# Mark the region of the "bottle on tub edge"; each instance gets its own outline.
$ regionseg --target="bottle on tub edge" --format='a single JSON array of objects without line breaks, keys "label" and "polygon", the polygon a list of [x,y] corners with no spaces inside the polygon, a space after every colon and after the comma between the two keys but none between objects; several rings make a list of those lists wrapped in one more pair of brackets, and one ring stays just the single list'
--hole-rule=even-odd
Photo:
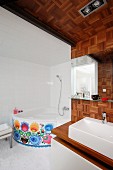
[{"label": "bottle on tub edge", "polygon": [[18,113],[18,109],[15,107],[13,111],[13,114],[17,114]]}]

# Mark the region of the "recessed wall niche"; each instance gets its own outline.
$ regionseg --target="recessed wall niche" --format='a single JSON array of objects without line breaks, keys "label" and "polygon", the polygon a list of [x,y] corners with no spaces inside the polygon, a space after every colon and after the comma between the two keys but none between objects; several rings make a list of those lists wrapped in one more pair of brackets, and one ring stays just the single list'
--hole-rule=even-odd
[{"label": "recessed wall niche", "polygon": [[[98,61],[98,94],[102,97],[100,98],[104,97],[108,97],[109,100],[113,100],[113,48],[109,48],[109,49],[95,53],[90,54],[91,57]],[[103,89],[106,89],[106,92],[103,92]],[[77,58],[76,56],[75,58]]]},{"label": "recessed wall niche", "polygon": [[86,56],[79,57],[71,60],[71,77],[72,97],[76,97],[80,98],[91,99],[91,95],[98,94],[98,62],[89,55],[84,55]]}]

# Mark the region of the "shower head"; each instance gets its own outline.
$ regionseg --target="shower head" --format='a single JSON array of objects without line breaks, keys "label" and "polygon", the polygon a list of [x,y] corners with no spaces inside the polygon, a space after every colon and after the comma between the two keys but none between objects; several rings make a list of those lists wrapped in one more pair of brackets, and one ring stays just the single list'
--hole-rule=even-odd
[{"label": "shower head", "polygon": [[57,78],[61,81],[62,81],[61,77],[58,75],[56,75]]}]

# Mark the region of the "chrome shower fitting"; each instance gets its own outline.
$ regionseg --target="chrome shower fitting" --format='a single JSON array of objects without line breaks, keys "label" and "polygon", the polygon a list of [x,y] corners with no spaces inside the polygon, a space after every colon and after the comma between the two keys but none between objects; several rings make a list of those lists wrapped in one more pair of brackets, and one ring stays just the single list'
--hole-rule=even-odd
[{"label": "chrome shower fitting", "polygon": [[64,115],[64,111],[62,115],[60,112],[60,106],[61,102],[62,90],[62,80],[59,75],[57,75],[55,76],[59,79],[60,83],[60,92],[58,104],[58,113],[61,117],[62,116]]},{"label": "chrome shower fitting", "polygon": [[69,108],[65,106],[61,109],[64,111],[64,110],[67,111],[69,110]]},{"label": "chrome shower fitting", "polygon": [[56,75],[57,78],[61,81],[62,81],[61,77],[58,75]]},{"label": "chrome shower fitting", "polygon": [[65,111],[69,111],[69,108],[65,106],[61,109],[63,110],[63,116],[65,112]]}]

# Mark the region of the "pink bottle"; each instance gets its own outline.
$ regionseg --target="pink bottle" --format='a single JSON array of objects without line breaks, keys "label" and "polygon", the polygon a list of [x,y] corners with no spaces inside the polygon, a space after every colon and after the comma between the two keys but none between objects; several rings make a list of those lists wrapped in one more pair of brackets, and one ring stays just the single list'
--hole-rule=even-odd
[{"label": "pink bottle", "polygon": [[18,109],[15,108],[13,111],[14,114],[17,114],[18,113]]}]

